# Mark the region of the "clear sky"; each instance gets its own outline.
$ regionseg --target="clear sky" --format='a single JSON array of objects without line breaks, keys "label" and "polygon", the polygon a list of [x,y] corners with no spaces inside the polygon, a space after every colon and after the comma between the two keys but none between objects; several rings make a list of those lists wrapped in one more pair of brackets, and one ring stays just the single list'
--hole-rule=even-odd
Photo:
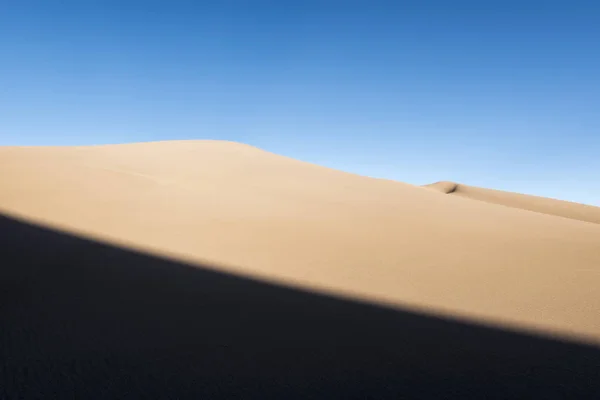
[{"label": "clear sky", "polygon": [[600,1],[468,0],[239,0],[189,1],[167,0],[0,0],[0,145],[54,145],[114,143],[179,139],[222,139],[245,142],[284,155],[353,172],[419,184],[447,180],[600,205]]}]

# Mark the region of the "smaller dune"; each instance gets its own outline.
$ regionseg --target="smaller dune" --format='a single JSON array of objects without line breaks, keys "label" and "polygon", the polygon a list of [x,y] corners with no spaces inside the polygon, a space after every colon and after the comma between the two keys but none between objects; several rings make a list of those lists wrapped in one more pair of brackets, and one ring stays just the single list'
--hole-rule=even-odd
[{"label": "smaller dune", "polygon": [[450,194],[455,192],[458,186],[458,184],[453,182],[447,181],[440,181],[435,183],[427,185],[424,185],[424,187],[432,189],[441,192],[445,194]]},{"label": "smaller dune", "polygon": [[448,181],[440,181],[423,187],[451,195],[519,209],[561,217],[593,223],[600,224],[600,207],[536,196],[483,188],[460,184]]}]

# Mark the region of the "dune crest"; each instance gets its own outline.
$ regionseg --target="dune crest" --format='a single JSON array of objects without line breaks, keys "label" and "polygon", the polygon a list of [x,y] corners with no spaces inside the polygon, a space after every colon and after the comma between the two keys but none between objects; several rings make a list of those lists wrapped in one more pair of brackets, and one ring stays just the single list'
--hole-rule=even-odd
[{"label": "dune crest", "polygon": [[496,190],[477,187],[445,181],[441,181],[428,185],[424,185],[424,187],[455,196],[466,198],[519,209],[593,223],[600,224],[600,207],[536,196]]},{"label": "dune crest", "polygon": [[[594,224],[599,210],[548,199],[538,199],[443,182],[431,186],[449,196],[414,185],[359,176],[287,158],[246,145],[220,141],[175,141],[114,145],[66,147],[0,147],[0,212],[33,222],[136,249],[198,263],[220,265],[223,271],[374,302],[560,335],[575,336],[600,343],[600,317],[596,310],[600,302],[600,225]],[[521,209],[535,208],[539,212],[525,212]]]},{"label": "dune crest", "polygon": [[456,191],[458,187],[458,184],[454,182],[446,181],[440,181],[432,184],[424,185],[423,187],[429,188],[443,193],[446,194],[450,194]]}]

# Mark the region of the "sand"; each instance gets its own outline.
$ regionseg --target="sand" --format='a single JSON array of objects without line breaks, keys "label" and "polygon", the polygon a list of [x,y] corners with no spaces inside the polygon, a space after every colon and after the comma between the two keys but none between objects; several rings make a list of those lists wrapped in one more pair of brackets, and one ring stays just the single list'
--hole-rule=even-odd
[{"label": "sand", "polygon": [[173,141],[84,147],[0,147],[0,399],[78,398],[93,399],[138,398],[216,399],[481,398],[597,398],[600,391],[600,208],[443,181],[423,187],[355,175],[283,157],[243,144],[219,141]]},{"label": "sand", "polygon": [[545,214],[600,224],[600,207],[535,196],[489,189],[482,188],[445,181],[441,181],[433,184],[425,185],[425,187],[447,194],[486,202]]},{"label": "sand", "polygon": [[243,144],[221,141],[171,141],[82,147],[0,147],[0,213],[89,238],[186,262],[209,264],[216,270],[269,282],[389,306],[555,336],[600,343],[600,208],[579,204],[441,182],[424,187],[364,177],[290,159]]}]

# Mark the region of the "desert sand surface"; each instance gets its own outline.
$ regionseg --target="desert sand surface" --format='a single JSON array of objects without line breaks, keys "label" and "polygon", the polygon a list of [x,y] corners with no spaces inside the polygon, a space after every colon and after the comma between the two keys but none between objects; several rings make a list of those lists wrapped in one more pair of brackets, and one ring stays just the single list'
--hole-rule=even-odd
[{"label": "desert sand surface", "polygon": [[0,212],[160,255],[220,265],[225,271],[368,300],[560,334],[579,336],[600,342],[600,239],[599,208],[459,185],[449,197],[446,190],[431,190],[403,183],[363,177],[286,158],[246,145],[222,141],[176,141],[82,147],[0,147]]},{"label": "desert sand surface", "polygon": [[443,193],[505,206],[557,216],[600,224],[600,207],[553,199],[536,196],[522,194],[496,190],[477,187],[445,181],[442,181],[423,186]]},{"label": "desert sand surface", "polygon": [[[600,339],[600,208],[443,182],[424,187],[355,175],[279,156],[248,145],[222,141],[171,141],[78,147],[0,147],[0,209],[4,252],[17,260],[14,269],[3,268],[3,322],[5,330],[3,356],[10,361],[13,392],[26,390],[14,373],[15,364],[25,371],[36,353],[24,344],[8,346],[14,338],[47,332],[40,345],[52,349],[85,348],[98,363],[109,362],[93,352],[108,348],[126,353],[130,363],[143,352],[157,356],[148,376],[171,365],[167,354],[178,353],[194,339],[203,344],[207,363],[221,358],[214,322],[224,308],[228,323],[221,321],[219,338],[248,331],[243,347],[249,353],[242,363],[236,354],[237,370],[249,374],[253,361],[266,351],[283,352],[291,337],[286,324],[300,336],[293,340],[308,347],[287,355],[299,361],[294,368],[275,357],[268,366],[281,382],[277,390],[281,390],[305,367],[315,386],[327,367],[351,381],[360,373],[350,369],[355,357],[374,365],[364,391],[384,390],[399,371],[391,367],[402,358],[406,380],[412,367],[430,377],[410,381],[422,388],[436,382],[437,397],[444,392],[436,378],[455,384],[468,375],[497,372],[498,384],[513,373],[535,379],[534,368],[547,386],[558,369],[572,370],[574,364],[592,369]],[[71,366],[74,355],[62,354],[52,364],[59,375],[70,368],[107,370],[110,366]],[[485,327],[538,336],[542,342],[491,333]],[[261,392],[256,375],[238,376],[247,388]],[[575,340],[587,349],[564,347],[543,340]],[[94,345],[78,339],[85,330],[99,333]],[[587,389],[594,381],[584,376],[582,382],[554,380]],[[228,366],[211,364],[216,375],[232,373]],[[120,382],[105,393],[108,398],[117,394]],[[133,364],[119,364],[112,367],[130,372]],[[175,374],[168,381],[181,388],[183,384]],[[483,328],[461,328],[463,323],[483,324]],[[431,349],[439,344],[442,354],[436,359]],[[194,311],[205,302],[215,310]],[[357,302],[350,311],[341,301]],[[411,349],[396,347],[401,343],[410,343]],[[166,348],[155,348],[162,337]],[[425,364],[438,372],[425,373]],[[396,311],[404,313],[402,318],[390,316]],[[53,388],[50,377],[43,388]],[[321,295],[339,299],[326,302]],[[499,399],[511,394],[498,392]],[[158,318],[165,324],[157,329]]]}]

